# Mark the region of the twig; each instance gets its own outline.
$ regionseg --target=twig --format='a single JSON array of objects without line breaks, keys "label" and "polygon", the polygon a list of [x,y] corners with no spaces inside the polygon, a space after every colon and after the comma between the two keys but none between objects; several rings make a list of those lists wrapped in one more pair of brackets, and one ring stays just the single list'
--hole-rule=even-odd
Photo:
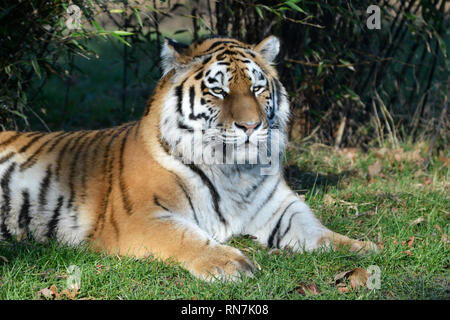
[{"label": "twig", "polygon": [[448,101],[450,98],[450,93],[449,93],[446,98],[444,107],[441,113],[439,122],[434,135],[432,139],[428,153],[427,158],[424,165],[425,170],[428,169],[429,164],[431,157],[433,148],[437,138],[439,134],[439,132],[445,117],[445,115],[447,112],[448,105]]}]

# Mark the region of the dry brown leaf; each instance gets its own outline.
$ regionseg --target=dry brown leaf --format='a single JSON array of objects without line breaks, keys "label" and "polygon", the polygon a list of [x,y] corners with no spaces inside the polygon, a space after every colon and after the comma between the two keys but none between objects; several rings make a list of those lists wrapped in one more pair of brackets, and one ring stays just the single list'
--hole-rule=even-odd
[{"label": "dry brown leaf", "polygon": [[2,260],[6,263],[9,263],[9,261],[6,257],[2,256],[0,256],[0,260]]},{"label": "dry brown leaf", "polygon": [[334,282],[338,288],[338,290],[342,293],[348,292],[349,289],[344,280],[350,280],[350,288],[353,290],[366,285],[368,279],[370,275],[368,271],[362,268],[358,267],[354,269],[341,272],[334,277]]},{"label": "dry brown leaf", "polygon": [[295,289],[300,295],[304,296],[308,294],[309,295],[316,295],[320,294],[321,291],[318,289],[317,285],[313,282],[309,284],[307,284],[303,282],[301,282],[299,286],[296,288]]},{"label": "dry brown leaf", "polygon": [[357,267],[359,268],[355,268],[349,276],[350,284],[352,289],[356,289],[361,286],[365,286],[370,275],[370,274],[367,270]]},{"label": "dry brown leaf", "polygon": [[346,287],[338,287],[339,292],[342,293],[347,293],[349,291],[348,287],[344,286]]},{"label": "dry brown leaf", "polygon": [[404,253],[410,256],[413,256],[413,254],[410,250],[406,250],[405,252],[404,250]]},{"label": "dry brown leaf", "polygon": [[50,287],[42,289],[38,292],[38,296],[39,298],[52,299],[58,299],[60,295],[55,285],[51,285]]},{"label": "dry brown leaf", "polygon": [[368,167],[368,174],[370,178],[373,178],[379,175],[381,171],[382,167],[381,161],[377,160],[376,162],[369,166]]},{"label": "dry brown leaf", "polygon": [[426,220],[424,217],[420,217],[410,222],[411,227],[412,226],[420,224],[427,221]]},{"label": "dry brown leaf", "polygon": [[349,274],[353,271],[352,270],[349,270],[341,272],[334,277],[334,283],[337,284],[341,283],[343,280],[344,279],[348,278]]},{"label": "dry brown leaf", "polygon": [[415,236],[413,236],[408,240],[407,244],[409,248],[412,248],[413,247],[414,239],[415,241]]}]

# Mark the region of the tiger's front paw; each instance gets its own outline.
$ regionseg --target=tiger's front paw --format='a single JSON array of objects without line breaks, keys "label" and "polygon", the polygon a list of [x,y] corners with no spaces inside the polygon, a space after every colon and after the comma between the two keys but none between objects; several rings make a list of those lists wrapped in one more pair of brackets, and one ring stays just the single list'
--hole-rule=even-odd
[{"label": "tiger's front paw", "polygon": [[230,246],[222,245],[218,245],[207,250],[200,256],[195,259],[187,266],[193,275],[203,280],[210,281],[220,280],[223,281],[238,281],[244,276],[252,277],[253,273],[256,269],[252,262],[242,253],[237,249]]}]

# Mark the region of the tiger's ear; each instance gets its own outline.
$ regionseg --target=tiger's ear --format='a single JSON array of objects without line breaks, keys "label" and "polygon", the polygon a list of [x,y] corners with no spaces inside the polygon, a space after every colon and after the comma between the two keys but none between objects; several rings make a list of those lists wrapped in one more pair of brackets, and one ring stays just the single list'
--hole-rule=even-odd
[{"label": "tiger's ear", "polygon": [[278,38],[274,36],[269,36],[263,40],[258,44],[254,47],[254,50],[259,53],[270,63],[272,63],[275,59],[279,52],[280,46],[280,42]]},{"label": "tiger's ear", "polygon": [[179,65],[181,61],[181,57],[188,46],[184,44],[180,43],[173,39],[165,38],[163,46],[161,52],[161,67],[164,75],[166,74],[171,70],[175,68]]}]

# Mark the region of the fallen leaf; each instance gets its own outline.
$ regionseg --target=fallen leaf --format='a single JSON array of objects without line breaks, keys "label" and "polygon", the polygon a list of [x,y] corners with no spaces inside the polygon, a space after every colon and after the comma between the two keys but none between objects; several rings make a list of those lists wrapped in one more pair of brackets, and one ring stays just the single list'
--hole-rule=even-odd
[{"label": "fallen leaf", "polygon": [[410,222],[411,227],[412,226],[420,224],[427,221],[426,220],[424,217],[420,217]]},{"label": "fallen leaf", "polygon": [[38,292],[38,296],[39,298],[52,299],[56,299],[60,296],[57,289],[55,285],[51,285],[50,287],[42,289]]},{"label": "fallen leaf", "polygon": [[415,241],[415,236],[412,236],[408,241],[407,243],[408,247],[412,248],[413,247],[414,239]]},{"label": "fallen leaf", "polygon": [[370,275],[370,273],[366,270],[362,268],[355,268],[349,277],[350,283],[352,289],[355,289],[361,286],[365,286]]},{"label": "fallen leaf", "polygon": [[428,185],[432,183],[432,179],[428,178],[429,177],[424,177],[423,181],[424,185]]},{"label": "fallen leaf", "polygon": [[341,272],[334,277],[334,282],[335,284],[339,284],[344,278],[348,278],[348,276],[352,271],[350,270],[345,271]]},{"label": "fallen leaf", "polygon": [[6,263],[9,263],[9,261],[6,257],[2,256],[0,256],[0,260],[2,260]]},{"label": "fallen leaf", "polygon": [[309,284],[307,284],[303,282],[301,282],[299,286],[294,289],[301,295],[304,296],[308,294],[309,295],[315,295],[320,294],[320,291],[315,283],[313,282]]},{"label": "fallen leaf", "polygon": [[365,286],[370,275],[368,271],[362,268],[357,267],[356,269],[344,271],[338,274],[334,278],[334,282],[338,288],[341,293],[347,292],[349,289],[345,283],[345,279],[350,281],[350,287],[352,290]]},{"label": "fallen leaf", "polygon": [[405,252],[404,250],[404,253],[410,256],[413,256],[413,254],[410,250],[406,250]]},{"label": "fallen leaf", "polygon": [[369,166],[368,167],[368,174],[370,178],[373,178],[379,175],[380,171],[381,173],[382,165],[381,163],[378,159],[376,162]]}]

